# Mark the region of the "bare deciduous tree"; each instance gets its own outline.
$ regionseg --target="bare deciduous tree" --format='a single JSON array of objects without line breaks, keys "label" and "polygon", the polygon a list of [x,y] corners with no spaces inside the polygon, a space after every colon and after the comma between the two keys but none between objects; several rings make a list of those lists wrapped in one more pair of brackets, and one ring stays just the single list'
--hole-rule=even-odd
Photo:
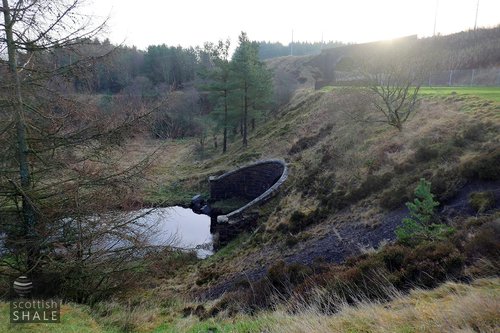
[{"label": "bare deciduous tree", "polygon": [[401,132],[403,128],[403,125],[408,119],[411,114],[415,111],[417,104],[418,92],[422,83],[415,79],[414,73],[407,69],[393,68],[384,73],[377,73],[372,76],[372,81],[370,85],[370,89],[377,97],[373,103],[377,110],[385,116],[384,122],[395,127]]},{"label": "bare deciduous tree", "polygon": [[[110,50],[91,50],[92,39],[102,30],[104,23],[93,24],[92,19],[78,13],[83,0],[2,0],[0,28],[0,54],[5,58],[0,63],[0,177],[0,232],[3,237],[0,262],[5,269],[0,273],[45,275],[56,274],[62,286],[80,286],[79,292],[73,295],[71,287],[67,295],[83,301],[89,296],[116,286],[113,277],[121,276],[135,264],[133,254],[144,248],[144,241],[131,231],[138,220],[112,215],[110,211],[123,207],[132,199],[143,174],[151,164],[149,156],[135,164],[124,160],[123,156],[126,152],[121,145],[127,137],[148,114],[148,110],[101,110],[94,97],[74,89],[74,80],[84,80],[86,73]],[[103,240],[115,239],[128,245],[119,247],[103,246]]]},{"label": "bare deciduous tree", "polygon": [[412,55],[412,45],[403,44],[401,50],[397,50],[393,48],[378,50],[361,58],[357,63],[359,74],[364,80],[369,89],[373,94],[372,104],[382,117],[370,118],[364,120],[375,122],[384,122],[402,131],[403,125],[415,111],[417,107],[418,97],[418,93],[423,81],[426,67],[425,62],[421,59],[415,59]]}]

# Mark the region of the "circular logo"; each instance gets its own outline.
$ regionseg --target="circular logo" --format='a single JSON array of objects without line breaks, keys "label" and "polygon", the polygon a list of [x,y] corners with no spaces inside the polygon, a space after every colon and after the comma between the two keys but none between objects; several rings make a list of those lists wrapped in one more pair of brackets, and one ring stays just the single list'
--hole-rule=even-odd
[{"label": "circular logo", "polygon": [[19,296],[23,297],[28,295],[31,291],[33,287],[32,281],[26,276],[22,275],[23,276],[20,276],[14,281],[13,286],[14,290]]}]

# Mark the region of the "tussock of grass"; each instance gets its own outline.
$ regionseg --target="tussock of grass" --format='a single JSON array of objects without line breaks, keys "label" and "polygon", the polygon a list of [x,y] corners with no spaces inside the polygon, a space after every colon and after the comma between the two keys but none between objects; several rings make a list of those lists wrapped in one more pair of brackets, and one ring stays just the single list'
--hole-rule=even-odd
[{"label": "tussock of grass", "polygon": [[211,204],[211,208],[215,210],[219,211],[223,214],[227,214],[243,206],[249,202],[249,199],[241,198],[235,197],[237,198],[231,198],[217,201]]}]

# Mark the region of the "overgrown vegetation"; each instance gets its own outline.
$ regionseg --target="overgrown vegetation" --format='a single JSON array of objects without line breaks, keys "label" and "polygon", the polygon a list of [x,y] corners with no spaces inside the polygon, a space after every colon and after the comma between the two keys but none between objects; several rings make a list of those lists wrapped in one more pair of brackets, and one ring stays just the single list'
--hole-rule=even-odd
[{"label": "overgrown vegetation", "polygon": [[488,210],[495,207],[495,196],[494,192],[488,191],[484,191],[486,192],[474,192],[470,194],[470,198],[469,201],[470,205],[475,211],[479,213],[483,213]]},{"label": "overgrown vegetation", "polygon": [[354,257],[342,265],[330,264],[319,260],[308,266],[297,264],[287,264],[281,261],[271,266],[264,278],[256,282],[248,281],[239,285],[238,289],[228,293],[214,305],[217,314],[223,311],[230,315],[241,312],[248,313],[271,308],[284,303],[291,309],[313,306],[324,314],[336,313],[346,304],[356,304],[360,301],[385,301],[393,299],[398,293],[408,291],[415,287],[432,288],[449,279],[460,279],[491,275],[495,273],[500,252],[498,244],[494,245],[494,239],[500,235],[499,214],[477,218],[456,219],[453,224],[457,230],[455,234],[431,239],[423,239],[418,244],[403,242],[386,246],[378,252]]}]

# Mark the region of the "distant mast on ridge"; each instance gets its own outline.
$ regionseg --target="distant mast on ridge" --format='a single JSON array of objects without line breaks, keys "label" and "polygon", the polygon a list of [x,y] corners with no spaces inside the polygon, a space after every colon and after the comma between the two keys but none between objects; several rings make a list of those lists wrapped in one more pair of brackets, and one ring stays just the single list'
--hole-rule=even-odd
[{"label": "distant mast on ridge", "polygon": [[475,17],[474,30],[475,32],[477,29],[477,22],[478,18],[479,4],[479,0],[477,0],[476,9]]},{"label": "distant mast on ridge", "polygon": [[438,14],[439,0],[436,0],[435,14],[434,21],[433,36],[436,36],[436,32],[437,18]]}]

